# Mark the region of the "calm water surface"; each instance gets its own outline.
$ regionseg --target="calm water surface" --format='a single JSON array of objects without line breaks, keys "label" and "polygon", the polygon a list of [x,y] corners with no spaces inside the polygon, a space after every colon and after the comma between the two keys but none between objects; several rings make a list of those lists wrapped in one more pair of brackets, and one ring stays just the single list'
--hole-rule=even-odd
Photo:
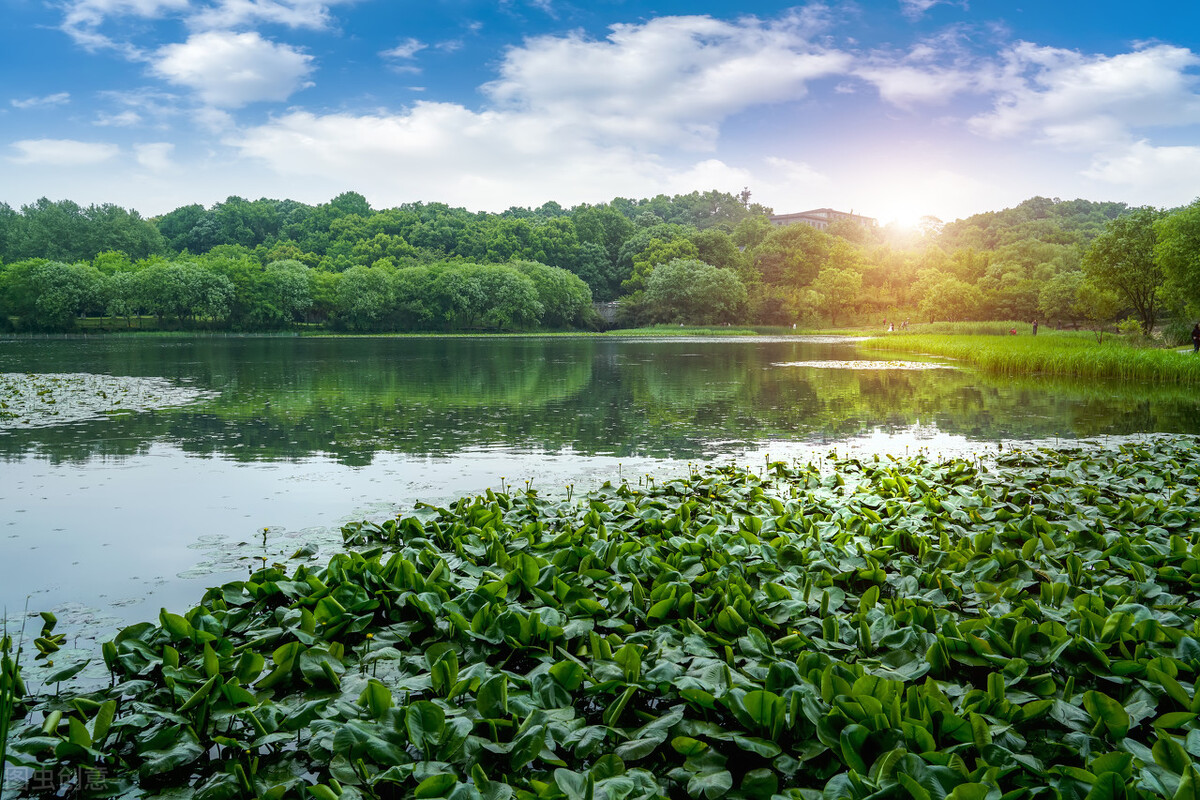
[{"label": "calm water surface", "polygon": [[843,340],[740,338],[725,339],[639,340],[552,338],[479,339],[121,338],[0,340],[0,376],[8,376],[8,411],[0,401],[0,602],[14,618],[27,603],[31,610],[56,609],[83,641],[110,634],[118,621],[152,618],[161,606],[187,609],[207,587],[243,575],[266,560],[286,562],[306,544],[326,554],[338,547],[340,525],[355,519],[387,517],[423,501],[438,503],[500,485],[558,493],[572,483],[579,492],[605,481],[682,472],[690,461],[810,457],[830,451],[976,453],[1013,441],[1089,438],[1157,432],[1200,433],[1200,402],[1186,390],[991,378],[941,362],[875,354]]}]

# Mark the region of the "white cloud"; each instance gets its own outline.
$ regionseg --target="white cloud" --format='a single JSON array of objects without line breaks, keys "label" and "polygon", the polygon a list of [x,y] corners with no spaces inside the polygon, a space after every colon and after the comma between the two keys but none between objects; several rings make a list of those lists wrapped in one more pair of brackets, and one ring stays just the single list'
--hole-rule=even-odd
[{"label": "white cloud", "polygon": [[971,90],[975,84],[975,77],[972,73],[954,68],[900,64],[884,65],[877,64],[859,67],[854,73],[876,86],[883,100],[900,108],[909,109],[918,104],[947,104],[958,94]]},{"label": "white cloud", "polygon": [[804,191],[825,188],[831,184],[831,179],[807,163],[778,157],[769,157],[765,159],[774,182],[781,185]]},{"label": "white cloud", "polygon": [[955,24],[920,40],[906,52],[875,51],[862,58],[852,71],[854,75],[874,85],[884,101],[910,111],[915,105],[946,105],[959,94],[990,91],[995,82],[995,64],[978,58],[972,51],[971,40],[979,34],[973,27]]},{"label": "white cloud", "polygon": [[321,29],[329,27],[332,21],[330,7],[353,0],[222,0],[217,4],[201,9],[189,18],[188,23],[195,28],[208,29],[230,29],[261,23],[279,24],[294,28]]},{"label": "white cloud", "polygon": [[1021,42],[1008,51],[998,77],[999,93],[993,109],[968,121],[972,131],[995,139],[1031,135],[1061,146],[1091,148],[1129,142],[1129,131],[1146,127],[1186,125],[1200,122],[1200,97],[1197,93],[1197,78],[1188,72],[1200,64],[1200,57],[1186,48],[1162,44],[1112,56],[1093,55]]},{"label": "white cloud", "polygon": [[796,16],[769,24],[750,17],[732,23],[701,16],[658,18],[639,25],[614,25],[606,41],[589,40],[581,34],[536,37],[507,52],[497,79],[482,88],[498,108],[534,117],[566,121],[578,136],[615,142],[671,143],[699,149],[714,147],[720,121],[752,106],[798,100],[807,93],[807,82],[845,70],[852,60],[848,54],[813,46],[808,39],[812,19]]},{"label": "white cloud", "polygon": [[1200,193],[1200,146],[1153,146],[1142,139],[1123,149],[1118,149],[1096,156],[1089,167],[1083,173],[1085,177],[1121,188],[1125,192],[1131,192],[1138,195],[1130,199],[1135,203],[1153,203],[1171,205],[1181,205],[1189,202]]},{"label": "white cloud", "polygon": [[20,100],[13,98],[10,102],[13,107],[20,109],[25,109],[54,106],[65,104],[70,101],[70,92],[61,92],[39,97],[32,97]]},{"label": "white cloud", "polygon": [[191,118],[198,127],[215,134],[221,134],[233,130],[235,126],[235,121],[233,115],[226,111],[210,107],[201,107],[191,112]]},{"label": "white cloud", "polygon": [[561,202],[594,201],[622,194],[689,191],[699,185],[745,186],[750,174],[712,158],[697,161],[659,157],[659,147],[712,149],[722,121],[752,106],[803,98],[810,80],[839,72],[850,64],[850,56],[811,45],[806,37],[819,23],[810,14],[767,23],[749,17],[732,23],[704,17],[664,17],[639,25],[616,25],[607,39],[595,42],[578,34],[536,37],[508,51],[499,69],[500,77],[483,87],[492,107],[476,111],[459,104],[419,101],[404,111],[369,114],[290,112],[265,123],[228,134],[226,142],[281,175],[306,176],[314,183],[376,187],[372,194],[382,202],[398,202],[414,196],[436,197],[476,208],[539,203],[552,196]]},{"label": "white cloud", "polygon": [[113,48],[121,50],[131,57],[139,57],[140,51],[131,45],[115,41],[100,30],[106,21],[113,17],[131,16],[144,19],[156,18],[173,11],[183,11],[189,7],[189,0],[73,0],[66,5],[61,29],[77,43],[88,49]]},{"label": "white cloud", "polygon": [[119,155],[119,148],[116,144],[77,141],[66,139],[37,139],[16,141],[11,146],[19,154],[9,159],[17,164],[55,166],[84,166],[98,164],[109,160]]},{"label": "white cloud", "polygon": [[[550,197],[565,203],[603,201],[619,195],[651,195],[695,186],[685,177],[691,165],[671,169],[655,157],[621,146],[604,146],[562,135],[560,130],[542,120],[504,112],[475,112],[455,104],[419,102],[405,113],[365,116],[346,114],[317,115],[309,112],[294,112],[227,138],[244,156],[267,164],[277,174],[304,179],[307,186],[354,186],[380,204],[395,204],[423,196],[475,208],[503,209],[513,205],[539,205]],[[710,176],[720,173],[719,162],[709,161],[695,168]]]},{"label": "white cloud", "polygon": [[944,4],[957,6],[966,9],[968,4],[963,0],[961,2],[954,0],[900,0],[901,13],[905,16],[914,21],[920,18],[930,9],[938,5]]},{"label": "white cloud", "polygon": [[380,55],[387,58],[408,59],[412,59],[420,51],[427,48],[426,44],[414,38],[409,37],[405,40],[393,48],[381,52]]},{"label": "white cloud", "polygon": [[175,146],[173,143],[163,142],[134,144],[133,148],[135,157],[138,164],[151,172],[163,172],[171,169],[173,165],[170,158]]},{"label": "white cloud", "polygon": [[142,123],[142,116],[135,111],[131,110],[127,110],[114,114],[100,113],[92,124],[103,127],[131,127]]},{"label": "white cloud", "polygon": [[213,31],[191,35],[185,43],[165,45],[155,53],[151,71],[172,83],[193,89],[204,103],[217,107],[236,108],[256,101],[282,101],[298,90],[312,84],[306,81],[313,68],[312,57],[284,44],[278,44],[265,39],[255,32],[239,33]]}]

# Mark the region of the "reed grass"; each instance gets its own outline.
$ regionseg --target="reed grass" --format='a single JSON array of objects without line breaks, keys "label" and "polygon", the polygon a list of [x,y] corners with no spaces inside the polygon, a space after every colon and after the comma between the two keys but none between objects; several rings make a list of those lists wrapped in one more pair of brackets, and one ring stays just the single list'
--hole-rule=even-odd
[{"label": "reed grass", "polygon": [[941,335],[921,332],[877,337],[859,344],[862,349],[900,351],[936,355],[965,361],[991,373],[1006,375],[1043,375],[1082,379],[1107,379],[1130,382],[1175,384],[1193,386],[1200,385],[1200,358],[1189,352],[1149,347],[1137,347],[1113,336],[1099,344],[1085,332],[1048,332],[1039,336]]},{"label": "reed grass", "polygon": [[7,745],[15,712],[25,693],[19,664],[22,647],[18,644],[15,656],[12,652],[13,644],[6,625],[0,638],[0,787],[6,786],[7,754]]}]

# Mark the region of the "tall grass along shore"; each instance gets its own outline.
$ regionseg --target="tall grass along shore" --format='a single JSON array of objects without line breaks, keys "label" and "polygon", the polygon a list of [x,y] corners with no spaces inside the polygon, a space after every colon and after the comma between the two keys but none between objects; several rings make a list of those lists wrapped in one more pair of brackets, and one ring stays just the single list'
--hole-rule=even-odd
[{"label": "tall grass along shore", "polygon": [[1060,377],[1200,385],[1200,359],[1189,352],[1136,346],[1114,336],[1099,344],[1090,335],[1048,332],[1033,337],[1025,324],[1018,335],[943,335],[927,333],[895,333],[877,337],[859,344],[860,349],[898,351],[937,355],[966,361],[992,373],[1009,375],[1038,374]]}]

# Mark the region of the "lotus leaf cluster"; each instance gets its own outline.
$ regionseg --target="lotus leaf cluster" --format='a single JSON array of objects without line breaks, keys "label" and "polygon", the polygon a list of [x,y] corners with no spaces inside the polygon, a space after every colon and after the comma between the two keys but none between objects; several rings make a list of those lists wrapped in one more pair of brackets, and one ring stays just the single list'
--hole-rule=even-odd
[{"label": "lotus leaf cluster", "polygon": [[1200,797],[1200,458],[1195,440],[1178,436],[1107,449],[1020,451],[988,459],[829,459],[816,463],[710,467],[675,480],[611,485],[569,501],[527,492],[491,492],[389,521],[346,526],[347,550],[320,567],[272,567],[208,591],[195,609],[126,628],[102,648],[112,685],[40,697],[9,745],[18,762],[75,776],[60,789],[98,797],[133,792],[203,800],[262,797],[568,800],[669,798],[994,800]]}]

